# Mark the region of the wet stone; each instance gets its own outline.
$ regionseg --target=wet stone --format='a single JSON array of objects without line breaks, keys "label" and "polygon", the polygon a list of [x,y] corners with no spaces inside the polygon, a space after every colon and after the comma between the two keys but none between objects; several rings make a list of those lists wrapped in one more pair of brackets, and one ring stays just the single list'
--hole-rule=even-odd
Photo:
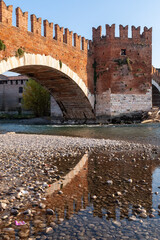
[{"label": "wet stone", "polygon": [[51,209],[47,209],[46,212],[47,215],[53,215],[54,213],[55,212]]},{"label": "wet stone", "polygon": [[[160,231],[159,226],[158,205],[160,202],[159,196],[150,192],[156,193],[157,189],[152,189],[152,171],[160,165],[159,160],[151,161],[152,157],[149,146],[118,141],[111,141],[107,140],[70,138],[48,136],[18,135],[16,134],[8,136],[4,135],[2,139],[0,135],[0,172],[5,175],[0,184],[0,194],[1,198],[0,202],[7,205],[1,208],[0,237],[2,231],[3,236],[10,237],[16,234],[16,239],[54,239],[114,239],[150,239],[159,238]],[[85,152],[90,155],[86,159],[86,164],[81,164],[82,157]],[[49,189],[55,182],[54,191],[48,196]],[[152,212],[152,199],[154,209],[156,209],[155,216],[151,218]],[[4,229],[14,229],[10,232],[4,232]],[[67,180],[64,178],[73,171]],[[15,220],[22,225],[16,225]],[[78,164],[81,168],[75,169]],[[57,194],[61,192],[62,190],[64,194]],[[149,216],[149,218],[144,217],[144,215]]]}]

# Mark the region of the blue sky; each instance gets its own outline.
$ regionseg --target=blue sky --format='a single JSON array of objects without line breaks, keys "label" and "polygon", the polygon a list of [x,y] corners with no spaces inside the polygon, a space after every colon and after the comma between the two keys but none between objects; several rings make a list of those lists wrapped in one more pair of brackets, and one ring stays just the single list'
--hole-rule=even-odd
[{"label": "blue sky", "polygon": [[[153,65],[160,68],[160,4],[160,0],[131,0],[133,1],[125,0],[60,0],[31,0],[5,0],[6,5],[13,5],[14,8],[13,13],[13,25],[15,25],[15,8],[19,6],[23,11],[28,11],[30,15],[34,14],[38,17],[42,17],[42,20],[47,19],[55,24],[59,24],[61,28],[62,27],[68,28],[74,32],[88,39],[92,39],[92,27],[97,27],[101,25],[103,29],[103,34],[105,34],[105,24],[116,24],[116,34],[118,37],[119,31],[118,33],[119,24],[125,25],[129,25],[129,36],[131,36],[131,26],[133,25],[137,27],[141,25],[141,32],[146,25],[148,28],[153,27]],[[29,24],[29,31],[30,29],[30,22]]]}]

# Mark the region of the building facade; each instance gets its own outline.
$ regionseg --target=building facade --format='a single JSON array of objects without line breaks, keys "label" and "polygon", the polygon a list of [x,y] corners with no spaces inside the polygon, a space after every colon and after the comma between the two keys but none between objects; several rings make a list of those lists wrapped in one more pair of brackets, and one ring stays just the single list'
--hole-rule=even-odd
[{"label": "building facade", "polygon": [[15,113],[24,111],[24,109],[22,107],[22,96],[26,82],[28,81],[28,78],[29,77],[20,75],[21,76],[10,76],[0,75],[0,112],[9,113]]},{"label": "building facade", "polygon": [[[18,113],[31,113],[31,111],[26,111],[28,110],[23,109],[22,101],[22,97],[25,85],[29,78],[26,76],[21,75],[14,77],[16,76],[10,76],[0,75],[0,113],[7,113],[11,114]],[[60,108],[54,98],[51,95],[50,106],[50,113],[51,117],[56,118],[62,118],[63,116],[63,114]]]}]

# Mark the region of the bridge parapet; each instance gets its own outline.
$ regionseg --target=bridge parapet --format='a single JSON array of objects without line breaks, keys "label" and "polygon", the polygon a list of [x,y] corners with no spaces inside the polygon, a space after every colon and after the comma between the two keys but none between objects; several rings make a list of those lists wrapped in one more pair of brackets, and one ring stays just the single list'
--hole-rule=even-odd
[{"label": "bridge parapet", "polygon": [[152,76],[153,80],[155,80],[160,86],[160,70],[155,68],[155,67],[152,66]]},{"label": "bridge parapet", "polygon": [[49,39],[53,39],[53,23],[49,23],[48,20],[44,20],[43,22],[44,26],[44,36]]},{"label": "bridge parapet", "polygon": [[0,0],[0,22],[4,23],[2,24],[12,25],[12,17],[13,7],[12,5],[6,6],[6,5],[3,0]]},{"label": "bridge parapet", "polygon": [[[80,50],[84,50],[88,49],[88,41],[84,37],[82,38],[75,33],[74,36],[72,31],[70,31],[66,28],[64,33],[64,28],[59,26],[58,24],[53,25],[53,23],[49,23],[47,19],[43,21],[44,31],[44,35],[42,35],[41,31],[42,19],[35,16],[35,14],[31,14],[31,32],[40,36],[43,36],[48,39],[53,39],[57,40],[60,44],[64,43],[71,47],[76,47],[76,49]],[[6,25],[11,26],[12,26],[12,17],[13,7],[12,5],[6,6],[5,2],[2,0],[0,0],[0,22],[1,22]],[[28,31],[28,12],[23,12],[18,6],[16,9],[16,27],[19,28],[24,31]],[[75,38],[72,42],[72,36]],[[54,32],[55,33],[55,37],[53,37]],[[54,30],[55,27],[55,32]]]},{"label": "bridge parapet", "polygon": [[22,12],[22,11],[19,7],[17,8],[16,9],[16,26],[22,30],[27,31],[28,29],[28,12]]},{"label": "bridge parapet", "polygon": [[31,16],[31,32],[33,32],[35,34],[41,35],[41,29],[42,19],[41,18],[37,18],[34,14],[32,15]]}]

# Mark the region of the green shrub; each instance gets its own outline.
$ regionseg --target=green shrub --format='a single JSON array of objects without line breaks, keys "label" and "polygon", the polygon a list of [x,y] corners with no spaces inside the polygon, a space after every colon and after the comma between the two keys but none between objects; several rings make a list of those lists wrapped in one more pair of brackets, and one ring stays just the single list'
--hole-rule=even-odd
[{"label": "green shrub", "polygon": [[5,51],[6,47],[6,46],[2,40],[0,40],[0,51]]},{"label": "green shrub", "polygon": [[62,61],[60,59],[59,62],[60,70],[62,67]]},{"label": "green shrub", "polygon": [[21,48],[19,48],[16,53],[16,57],[23,57],[24,56],[24,52],[26,52]]}]

